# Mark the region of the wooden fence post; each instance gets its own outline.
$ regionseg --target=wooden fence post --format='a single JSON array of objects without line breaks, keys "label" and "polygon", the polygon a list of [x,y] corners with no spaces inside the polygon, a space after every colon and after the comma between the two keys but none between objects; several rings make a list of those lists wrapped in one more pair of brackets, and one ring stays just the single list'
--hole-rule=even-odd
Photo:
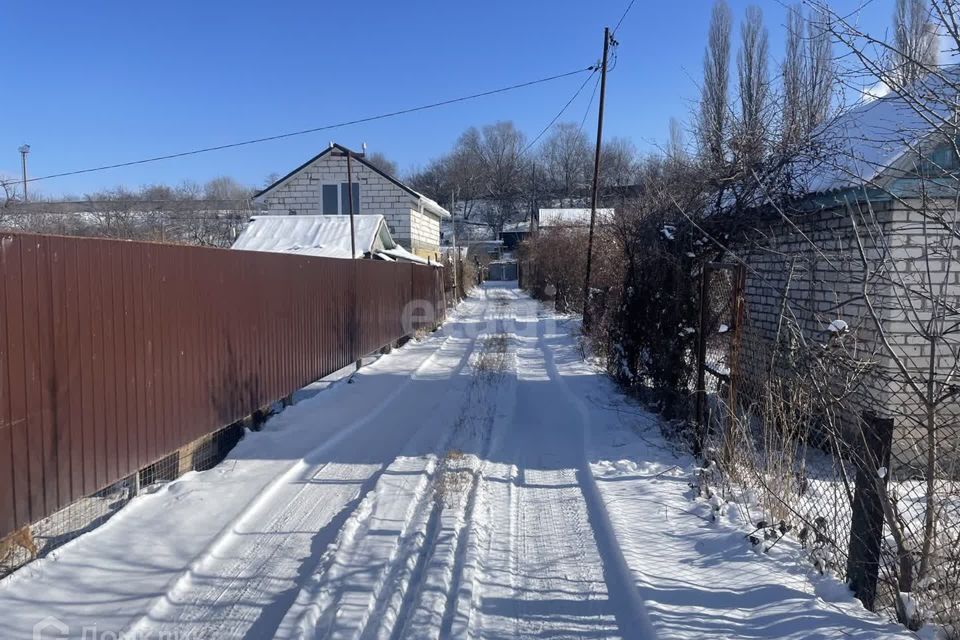
[{"label": "wooden fence post", "polygon": [[694,445],[694,455],[699,458],[702,454],[707,431],[705,375],[706,343],[706,335],[709,311],[708,297],[710,264],[705,264],[702,270],[700,288],[700,302],[697,350],[697,379],[695,409],[695,422],[697,429]]},{"label": "wooden fence post", "polygon": [[733,286],[731,302],[731,319],[728,365],[728,410],[731,428],[736,422],[737,418],[737,387],[740,376],[740,351],[743,327],[746,315],[746,267],[742,264],[733,266]]},{"label": "wooden fence post", "polygon": [[848,555],[847,572],[848,583],[855,595],[869,611],[874,609],[882,548],[884,524],[883,494],[886,490],[894,429],[893,418],[880,418],[866,411],[863,415],[863,449],[857,461],[858,468],[856,480]]}]

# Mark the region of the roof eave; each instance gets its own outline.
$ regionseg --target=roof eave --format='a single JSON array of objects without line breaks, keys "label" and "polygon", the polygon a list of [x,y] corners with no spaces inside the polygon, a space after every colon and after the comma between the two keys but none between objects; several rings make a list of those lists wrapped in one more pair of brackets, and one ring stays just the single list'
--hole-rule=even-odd
[{"label": "roof eave", "polygon": [[[396,178],[388,174],[359,156],[355,155],[351,157],[407,193],[421,206],[432,202],[432,212],[439,217],[449,217],[450,214],[436,203],[419,193]],[[252,197],[251,201],[258,204],[263,204],[262,199],[267,193],[280,186],[311,164],[332,151],[337,150],[343,153],[353,152],[339,143],[333,143],[328,148],[305,162]]]},{"label": "roof eave", "polygon": [[417,194],[418,200],[418,204],[426,211],[433,214],[442,219],[445,218],[451,218],[450,212],[441,206],[435,201],[420,194]]}]

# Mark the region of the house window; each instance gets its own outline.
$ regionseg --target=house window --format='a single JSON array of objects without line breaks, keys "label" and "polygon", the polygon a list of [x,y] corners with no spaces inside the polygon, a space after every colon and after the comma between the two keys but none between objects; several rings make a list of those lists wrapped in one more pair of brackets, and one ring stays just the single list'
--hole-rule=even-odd
[{"label": "house window", "polygon": [[[337,184],[326,184],[322,185],[322,211],[324,215],[348,215],[350,211],[350,195],[348,182]],[[353,211],[355,214],[361,212],[360,199],[360,187],[359,183],[352,183]]]},{"label": "house window", "polygon": [[335,215],[339,213],[339,186],[334,184],[326,184],[322,186],[322,211],[324,215]]}]

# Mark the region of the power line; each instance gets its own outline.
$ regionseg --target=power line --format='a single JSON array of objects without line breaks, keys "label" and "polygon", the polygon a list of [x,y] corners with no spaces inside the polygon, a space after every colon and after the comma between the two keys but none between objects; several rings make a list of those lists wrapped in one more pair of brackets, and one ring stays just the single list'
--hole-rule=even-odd
[{"label": "power line", "polygon": [[591,108],[596,95],[597,90],[599,87],[600,82],[600,78],[598,77],[596,82],[595,82],[593,91],[589,102],[583,116],[578,130],[578,134],[582,131],[585,124],[586,120],[590,113]]},{"label": "power line", "polygon": [[[588,68],[592,73],[577,90],[569,101],[564,106],[560,111],[534,139],[524,149],[521,153],[521,155],[525,154],[556,122],[562,115],[570,105],[579,95],[590,79],[600,68],[599,64]],[[607,68],[607,72],[611,71],[616,65],[617,55],[617,51],[616,47],[619,43],[612,39],[613,37],[632,8],[636,0],[631,0],[619,19],[616,25],[610,34],[611,42],[613,46],[613,66]],[[599,76],[578,129],[578,133],[582,131],[600,83]]]},{"label": "power line", "polygon": [[560,74],[496,89],[409,108],[357,119],[259,138],[158,156],[137,160],[70,171],[29,178],[26,182],[34,182],[56,178],[102,171],[144,164],[244,146],[309,134],[357,124],[380,120],[448,105],[528,87],[564,78],[588,71],[595,72],[595,68],[593,66]]},{"label": "power line", "polygon": [[631,0],[615,26],[611,33],[611,37],[613,37],[632,8],[636,0]]},{"label": "power line", "polygon": [[554,117],[522,151],[521,156],[527,153],[536,143],[557,121],[581,93],[589,81],[597,71],[596,67],[592,67],[592,72],[579,87],[573,95]]}]

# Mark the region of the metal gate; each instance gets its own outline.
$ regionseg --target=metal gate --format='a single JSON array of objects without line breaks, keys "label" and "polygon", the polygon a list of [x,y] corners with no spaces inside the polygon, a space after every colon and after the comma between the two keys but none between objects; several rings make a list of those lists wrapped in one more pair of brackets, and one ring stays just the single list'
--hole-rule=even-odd
[{"label": "metal gate", "polygon": [[742,264],[718,263],[706,263],[701,271],[697,359],[696,420],[699,427],[695,453],[699,455],[713,415],[708,398],[712,393],[717,400],[716,407],[725,407],[728,412],[736,409],[736,395],[737,369],[744,316],[744,296],[746,269]]},{"label": "metal gate", "polygon": [[488,280],[499,281],[509,281],[518,280],[518,270],[516,261],[495,261],[488,264]]}]

